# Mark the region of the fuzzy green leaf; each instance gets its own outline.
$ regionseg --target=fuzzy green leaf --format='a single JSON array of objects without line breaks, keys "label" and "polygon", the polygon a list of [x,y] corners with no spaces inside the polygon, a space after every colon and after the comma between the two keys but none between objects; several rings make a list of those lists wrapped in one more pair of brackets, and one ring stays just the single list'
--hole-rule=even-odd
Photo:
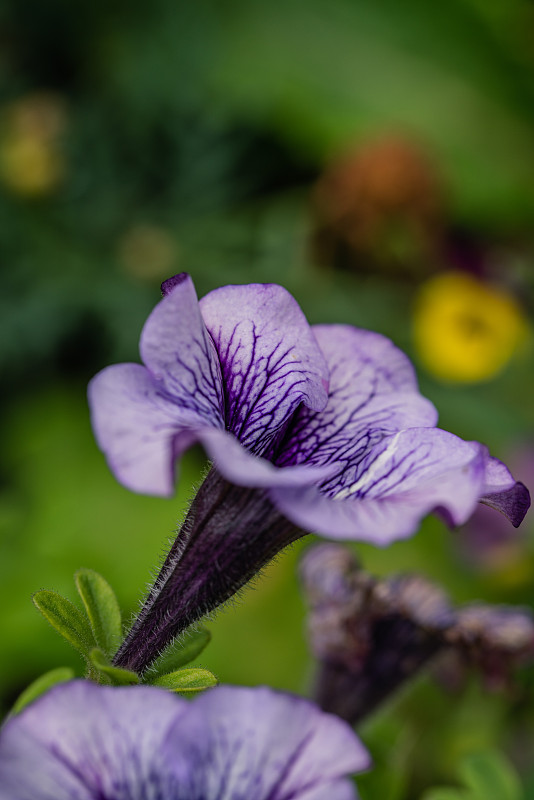
[{"label": "fuzzy green leaf", "polygon": [[462,761],[458,772],[463,783],[469,788],[474,800],[521,800],[523,796],[521,785],[518,777],[514,769],[505,757],[497,751],[486,751],[471,754]]},{"label": "fuzzy green leaf", "polygon": [[99,648],[107,655],[112,655],[119,646],[122,636],[121,614],[119,605],[113,590],[104,578],[95,571],[88,569],[79,569],[74,576],[77,589],[84,604],[94,635],[95,640]]},{"label": "fuzzy green leaf", "polygon": [[71,680],[75,677],[75,673],[71,668],[65,667],[60,667],[47,672],[36,679],[22,692],[16,701],[12,709],[13,714],[19,713],[25,707],[53,686],[57,684]]},{"label": "fuzzy green leaf", "polygon": [[139,677],[135,672],[125,669],[113,666],[108,660],[104,653],[95,647],[90,654],[90,661],[97,671],[110,680],[113,685],[134,685],[139,683]]},{"label": "fuzzy green leaf", "polygon": [[87,617],[67,599],[55,592],[47,590],[42,590],[35,593],[32,598],[35,605],[45,618],[70,644],[88,658],[90,651],[96,644],[92,630]]},{"label": "fuzzy green leaf", "polygon": [[192,668],[175,671],[171,673],[159,676],[153,681],[153,685],[173,691],[183,693],[192,693],[201,691],[214,686],[218,683],[217,679],[209,670],[198,668]]},{"label": "fuzzy green leaf", "polygon": [[199,628],[187,633],[183,641],[175,641],[156,661],[152,667],[152,671],[161,676],[176,671],[198,657],[211,640],[211,634],[206,628]]}]

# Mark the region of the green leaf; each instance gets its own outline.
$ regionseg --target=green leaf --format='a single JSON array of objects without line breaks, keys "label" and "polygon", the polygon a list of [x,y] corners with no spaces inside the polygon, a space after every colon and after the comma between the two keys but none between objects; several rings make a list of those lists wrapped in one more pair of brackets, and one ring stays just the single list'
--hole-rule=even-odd
[{"label": "green leaf", "polygon": [[95,647],[90,654],[90,659],[91,663],[96,669],[100,673],[109,679],[113,685],[121,686],[122,685],[134,685],[139,683],[139,677],[135,672],[125,669],[113,666],[108,660],[104,653]]},{"label": "green leaf", "polygon": [[32,682],[20,695],[16,701],[12,709],[13,714],[18,713],[25,707],[53,686],[57,684],[71,680],[75,677],[75,673],[71,668],[65,667],[61,667],[52,670],[42,675]]},{"label": "green leaf", "polygon": [[523,796],[521,785],[518,777],[514,769],[505,757],[497,751],[486,751],[472,754],[463,760],[458,771],[462,780],[473,794],[473,800],[521,800]]},{"label": "green leaf", "polygon": [[84,604],[94,635],[95,640],[99,648],[108,655],[113,654],[119,646],[122,636],[121,614],[119,605],[113,590],[104,578],[95,571],[88,569],[81,569],[76,572],[74,577],[77,589]]},{"label": "green leaf", "polygon": [[47,590],[41,590],[34,594],[32,599],[36,607],[53,627],[75,648],[88,658],[90,651],[96,644],[92,630],[87,617],[75,606],[68,600],[55,592]]},{"label": "green leaf", "polygon": [[192,693],[201,691],[214,686],[218,683],[217,679],[210,671],[199,668],[190,668],[176,671],[168,674],[159,676],[153,681],[153,685],[173,691],[183,693]]},{"label": "green leaf", "polygon": [[200,628],[188,633],[183,641],[173,643],[155,662],[152,669],[158,675],[163,675],[175,671],[189,663],[193,660],[198,657],[211,640],[211,634],[206,628]]},{"label": "green leaf", "polygon": [[524,796],[519,779],[515,771],[506,758],[497,751],[486,751],[471,754],[463,759],[458,770],[459,777],[466,789],[446,788],[436,788],[428,791],[421,800],[523,800]]}]

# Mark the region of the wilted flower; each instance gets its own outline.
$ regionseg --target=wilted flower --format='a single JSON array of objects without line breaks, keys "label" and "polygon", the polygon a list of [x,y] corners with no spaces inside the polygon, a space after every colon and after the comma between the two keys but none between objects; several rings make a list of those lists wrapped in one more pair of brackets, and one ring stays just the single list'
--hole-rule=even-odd
[{"label": "wilted flower", "polygon": [[365,716],[439,654],[438,665],[448,666],[448,678],[459,678],[466,667],[477,669],[489,686],[501,688],[508,681],[514,667],[526,660],[534,660],[534,621],[530,613],[520,608],[487,605],[479,603],[455,608],[440,587],[418,575],[401,575],[379,580],[362,570],[351,551],[341,545],[327,544],[309,549],[301,562],[301,576],[310,610],[308,624],[311,645],[319,664],[314,697],[323,709],[333,712],[353,723]]},{"label": "wilted flower", "polygon": [[505,290],[483,282],[473,276],[460,272],[445,272],[435,276],[423,284],[419,292],[414,317],[414,340],[416,349],[421,361],[430,372],[443,380],[466,383],[486,380],[495,376],[503,369],[526,338],[528,327],[524,314],[519,304],[511,294]]},{"label": "wilted flower", "polygon": [[[510,684],[510,680],[514,667],[534,660],[534,623],[530,611],[510,606],[490,606],[480,603],[474,603],[458,609],[454,626],[447,632],[446,640],[450,647],[450,653],[457,661],[457,672],[459,676],[473,666],[482,675],[485,685],[490,689],[501,689]],[[451,660],[448,666],[450,676]]]},{"label": "wilted flower", "polygon": [[[140,617],[145,634],[133,633],[137,645],[164,625],[166,642],[157,636],[147,650],[164,647],[170,637],[232,595],[277,552],[303,534],[300,528],[333,537],[366,540],[382,545],[414,533],[424,515],[436,510],[452,525],[466,521],[479,499],[504,512],[516,526],[528,509],[528,493],[484,447],[435,428],[437,412],[419,393],[413,369],[407,358],[382,335],[342,325],[309,326],[296,302],[282,287],[273,285],[227,286],[210,293],[198,303],[191,279],[183,273],[163,285],[165,296],[146,321],[139,348],[145,365],[121,364],[106,368],[92,380],[89,394],[96,437],[119,481],[134,491],[167,496],[174,491],[174,469],[177,458],[194,442],[201,442],[215,466],[201,488]],[[133,655],[128,644],[116,663],[135,669],[146,667],[148,655]]]},{"label": "wilted flower", "polygon": [[362,745],[346,723],[320,711],[308,701],[264,688],[252,689],[222,686],[189,702],[162,690],[146,687],[110,688],[76,680],[56,687],[7,722],[0,734],[0,800],[77,800],[84,798],[199,800],[355,800],[357,794],[347,775],[366,769],[370,761]]}]

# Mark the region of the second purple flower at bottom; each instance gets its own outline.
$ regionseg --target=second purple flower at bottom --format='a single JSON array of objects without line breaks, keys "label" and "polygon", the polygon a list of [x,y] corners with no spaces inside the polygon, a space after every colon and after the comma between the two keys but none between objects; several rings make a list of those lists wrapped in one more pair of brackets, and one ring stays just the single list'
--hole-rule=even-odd
[{"label": "second purple flower at bottom", "polygon": [[190,702],[159,689],[144,687],[115,688],[98,686],[81,680],[57,686],[6,723],[0,734],[0,800],[191,800],[356,800],[357,794],[348,776],[369,767],[368,755],[348,725],[334,716],[323,712],[306,700],[263,688],[216,687]]}]

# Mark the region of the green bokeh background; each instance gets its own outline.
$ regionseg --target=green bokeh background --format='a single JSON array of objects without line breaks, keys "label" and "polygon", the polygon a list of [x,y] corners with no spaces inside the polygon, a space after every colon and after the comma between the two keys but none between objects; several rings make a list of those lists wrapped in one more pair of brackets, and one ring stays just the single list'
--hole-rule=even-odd
[{"label": "green bokeh background", "polygon": [[[280,282],[295,295],[311,322],[346,322],[383,332],[414,356],[411,334],[413,298],[420,278],[372,261],[345,271],[316,264],[311,254],[310,190],[333,152],[383,134],[397,134],[431,152],[447,192],[447,224],[490,252],[503,279],[519,289],[526,313],[531,315],[534,268],[534,5],[518,0],[451,0],[442,6],[418,0],[304,0],[124,3],[4,0],[0,7],[0,135],[14,100],[49,91],[64,104],[66,121],[60,144],[66,174],[58,184],[39,196],[28,196],[0,183],[0,364],[3,377],[0,472],[0,701],[5,712],[20,690],[43,671],[66,663],[79,667],[76,656],[43,622],[31,604],[31,593],[45,587],[74,598],[73,573],[80,565],[98,570],[115,586],[127,618],[135,609],[204,470],[203,453],[193,449],[182,462],[177,497],[169,501],[132,495],[115,482],[93,440],[86,401],[86,382],[111,361],[138,360],[137,343],[142,323],[159,297],[159,281],[180,270],[191,272],[200,295],[225,282]],[[454,783],[456,766],[464,753],[489,745],[509,754],[534,798],[534,727],[530,670],[513,696],[488,695],[475,680],[452,698],[426,677],[409,687],[361,729],[375,759],[375,770],[360,782],[363,799],[409,800],[433,783]],[[299,553],[312,537],[283,555],[209,623],[214,640],[198,661],[226,682],[277,687],[306,694],[314,672],[305,637],[305,611],[295,574]],[[466,438],[485,441],[498,456],[534,439],[532,350],[527,348],[494,380],[474,386],[442,385],[419,367],[422,390],[439,406],[442,426]],[[525,525],[521,570],[490,574],[461,558],[458,537],[432,518],[413,539],[384,550],[356,546],[367,568],[379,574],[413,569],[442,582],[454,599],[533,604],[532,522]],[[129,270],[120,252],[125,234],[139,224],[163,230],[172,250],[164,269]]]}]

